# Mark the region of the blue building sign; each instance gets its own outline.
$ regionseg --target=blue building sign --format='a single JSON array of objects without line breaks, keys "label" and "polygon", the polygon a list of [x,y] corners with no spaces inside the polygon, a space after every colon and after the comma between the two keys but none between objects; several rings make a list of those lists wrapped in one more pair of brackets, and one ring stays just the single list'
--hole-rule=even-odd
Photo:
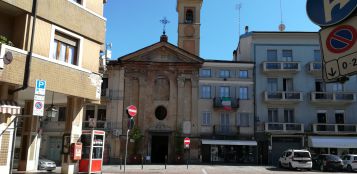
[{"label": "blue building sign", "polygon": [[357,0],[307,0],[306,10],[309,17],[314,23],[320,26],[330,26],[341,22],[352,14],[355,10],[357,6]]}]

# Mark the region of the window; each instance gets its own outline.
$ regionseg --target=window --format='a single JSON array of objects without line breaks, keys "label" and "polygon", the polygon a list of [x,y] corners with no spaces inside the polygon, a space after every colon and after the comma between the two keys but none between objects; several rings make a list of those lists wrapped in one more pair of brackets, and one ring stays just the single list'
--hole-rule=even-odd
[{"label": "window", "polygon": [[102,78],[102,82],[103,81],[101,85],[101,96],[105,96],[109,95],[109,93],[108,95],[106,90],[108,87],[108,78]]},{"label": "window", "polygon": [[211,112],[202,112],[202,125],[211,125]]},{"label": "window", "polygon": [[272,62],[277,62],[277,50],[267,50],[267,61]]},{"label": "window", "polygon": [[246,100],[248,99],[248,87],[240,87],[239,90],[239,99]]},{"label": "window", "polygon": [[211,77],[211,70],[209,69],[201,69],[200,74],[201,77]]},{"label": "window", "polygon": [[58,110],[58,121],[67,121],[65,120],[66,116],[66,107],[59,107]]},{"label": "window", "polygon": [[70,1],[80,4],[82,4],[82,0],[70,0]]},{"label": "window", "polygon": [[167,109],[163,106],[158,106],[155,110],[155,117],[159,120],[164,120],[166,117],[167,113]]},{"label": "window", "polygon": [[283,50],[282,52],[282,56],[284,61],[293,61],[293,59],[292,50]]},{"label": "window", "polygon": [[268,121],[271,122],[276,122],[280,121],[278,119],[278,109],[274,108],[269,108],[268,111]]},{"label": "window", "polygon": [[210,99],[211,97],[211,86],[207,86],[205,85],[201,87],[201,98],[206,99]]},{"label": "window", "polygon": [[292,109],[284,109],[284,122],[287,123],[293,123],[295,122],[294,117],[294,110]]},{"label": "window", "polygon": [[86,106],[85,119],[85,121],[89,121],[90,118],[94,118],[95,110],[94,112],[95,108],[94,106]]},{"label": "window", "polygon": [[249,113],[239,113],[239,118],[236,120],[239,121],[239,124],[236,125],[239,125],[241,127],[249,127]]},{"label": "window", "polygon": [[97,119],[99,121],[106,121],[106,109],[104,108],[100,108],[99,110],[98,108]]},{"label": "window", "polygon": [[321,54],[320,50],[314,50],[314,61],[321,62]]},{"label": "window", "polygon": [[268,91],[271,92],[278,91],[278,79],[276,78],[269,78],[267,79],[268,83]]},{"label": "window", "polygon": [[220,123],[221,123],[220,127],[220,131],[224,133],[225,132],[229,132],[229,113],[224,112],[226,113],[221,113]]},{"label": "window", "polygon": [[230,76],[230,71],[228,70],[220,70],[219,77],[224,78],[229,78]]},{"label": "window", "polygon": [[242,78],[248,78],[248,70],[240,70],[239,73],[239,77]]},{"label": "window", "polygon": [[333,86],[333,92],[338,92],[343,91],[343,84],[339,83],[334,83]]},{"label": "window", "polygon": [[192,9],[187,9],[186,12],[185,19],[185,23],[189,23],[189,24],[193,23],[194,19],[194,13]]},{"label": "window", "polygon": [[62,33],[56,31],[52,45],[52,58],[60,61],[75,65],[78,65],[78,58],[77,54],[78,50],[78,39],[73,38]]},{"label": "window", "polygon": [[283,78],[283,91],[294,91],[293,86],[293,79],[291,78]]},{"label": "window", "polygon": [[226,86],[221,86],[220,89],[220,97],[230,97],[230,88]]},{"label": "window", "polygon": [[335,123],[338,124],[344,124],[344,111],[342,110],[336,110],[335,113]]}]

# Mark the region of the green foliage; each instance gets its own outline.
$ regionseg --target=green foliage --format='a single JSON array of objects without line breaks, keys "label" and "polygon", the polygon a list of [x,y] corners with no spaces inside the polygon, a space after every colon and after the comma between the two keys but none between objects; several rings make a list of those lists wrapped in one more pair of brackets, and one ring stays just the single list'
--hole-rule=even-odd
[{"label": "green foliage", "polygon": [[134,154],[137,154],[139,147],[140,144],[143,137],[143,136],[140,129],[136,126],[133,126],[135,127],[131,130],[129,136],[131,140],[132,138],[135,142],[134,143]]},{"label": "green foliage", "polygon": [[14,46],[14,44],[4,36],[0,35],[0,43],[2,43],[10,46]]}]

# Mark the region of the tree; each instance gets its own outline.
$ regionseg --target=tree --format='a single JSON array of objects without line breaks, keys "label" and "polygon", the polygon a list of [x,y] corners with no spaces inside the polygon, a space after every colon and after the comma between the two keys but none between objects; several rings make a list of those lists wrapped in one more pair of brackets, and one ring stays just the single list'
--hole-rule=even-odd
[{"label": "tree", "polygon": [[134,154],[137,154],[138,152],[139,146],[143,137],[143,136],[140,129],[136,126],[134,126],[134,127],[130,132],[130,136],[129,134],[130,139],[133,139],[134,141]]}]

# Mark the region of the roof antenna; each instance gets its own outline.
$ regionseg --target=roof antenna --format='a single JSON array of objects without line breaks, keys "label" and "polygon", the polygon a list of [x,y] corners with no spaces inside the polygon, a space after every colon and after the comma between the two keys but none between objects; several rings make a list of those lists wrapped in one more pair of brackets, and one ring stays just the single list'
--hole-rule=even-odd
[{"label": "roof antenna", "polygon": [[280,10],[281,22],[279,26],[279,31],[281,32],[285,31],[286,26],[284,25],[283,20],[282,4],[282,0],[280,0]]},{"label": "roof antenna", "polygon": [[240,27],[241,29],[240,22],[240,14],[242,6],[241,2],[240,4],[239,2],[238,5],[237,3],[235,8],[238,12],[238,38],[240,38]]}]

